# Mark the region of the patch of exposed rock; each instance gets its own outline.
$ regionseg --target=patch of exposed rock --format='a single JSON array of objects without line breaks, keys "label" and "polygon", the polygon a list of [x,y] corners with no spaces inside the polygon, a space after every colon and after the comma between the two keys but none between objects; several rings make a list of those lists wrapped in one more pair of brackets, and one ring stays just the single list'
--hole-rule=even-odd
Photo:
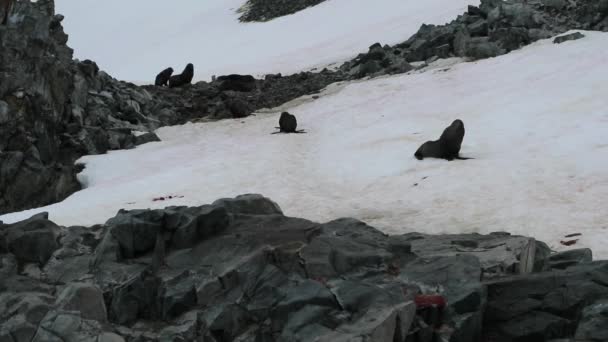
[{"label": "patch of exposed rock", "polygon": [[509,0],[482,0],[479,7],[469,6],[467,12],[446,25],[423,25],[418,32],[405,42],[392,46],[376,44],[372,45],[367,53],[361,54],[353,60],[343,64],[340,69],[354,78],[406,72],[412,69],[411,62],[431,62],[439,58],[462,57],[475,60],[499,56],[520,48],[538,40],[548,38],[575,29],[608,31],[608,1],[582,0],[572,1],[550,0],[537,1]]},{"label": "patch of exposed rock", "polygon": [[389,236],[355,219],[340,219],[322,224],[283,215],[279,205],[259,195],[245,195],[197,207],[171,207],[161,210],[122,210],[103,225],[91,227],[57,227],[43,214],[15,224],[0,225],[0,340],[13,342],[36,341],[369,341],[381,342],[430,341],[543,341],[578,338],[587,341],[604,341],[608,333],[606,306],[608,299],[608,261],[592,261],[589,249],[552,254],[544,243],[507,233],[447,235],[436,236],[414,233]]},{"label": "patch of exposed rock", "polygon": [[309,7],[315,6],[327,0],[248,0],[239,10],[242,14],[239,19],[241,22],[262,22],[271,20],[280,17],[296,13]]}]

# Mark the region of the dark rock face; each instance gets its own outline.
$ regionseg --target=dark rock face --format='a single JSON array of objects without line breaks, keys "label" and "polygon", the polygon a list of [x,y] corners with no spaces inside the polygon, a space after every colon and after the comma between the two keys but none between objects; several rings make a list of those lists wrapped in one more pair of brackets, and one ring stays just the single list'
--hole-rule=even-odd
[{"label": "dark rock face", "polygon": [[295,13],[312,6],[317,5],[327,0],[288,0],[290,1],[282,0],[248,0],[239,11],[243,12],[239,20],[243,22],[260,22],[272,20],[272,19]]},{"label": "dark rock face", "polygon": [[[592,262],[584,251],[551,254],[546,245],[533,239],[501,233],[486,235],[470,234],[437,236],[413,233],[390,237],[362,222],[346,218],[322,224],[284,216],[279,206],[268,198],[249,194],[198,207],[171,207],[161,210],[123,210],[100,227],[57,227],[41,216],[0,228],[0,338],[9,341],[351,341],[547,341],[560,338],[605,341],[607,334],[608,262]],[[26,257],[5,246],[16,228],[25,233],[52,230],[56,237],[50,258]],[[557,261],[571,261],[566,269],[553,269]],[[157,253],[162,252],[164,263],[156,261]]]},{"label": "dark rock face", "polygon": [[219,83],[219,89],[222,91],[231,91],[248,92],[252,91],[256,89],[256,81],[254,77],[250,75],[244,75],[230,74],[232,75],[220,76],[216,79]]},{"label": "dark rock face", "polygon": [[558,44],[568,41],[581,39],[585,37],[582,33],[578,32],[577,32],[557,37],[553,40],[553,43]]}]

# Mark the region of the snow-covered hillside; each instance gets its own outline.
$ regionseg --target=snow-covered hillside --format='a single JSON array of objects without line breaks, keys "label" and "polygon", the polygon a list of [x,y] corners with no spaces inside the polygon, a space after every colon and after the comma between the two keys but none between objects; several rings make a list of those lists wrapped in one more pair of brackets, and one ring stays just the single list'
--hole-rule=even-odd
[{"label": "snow-covered hillside", "polygon": [[151,83],[158,72],[169,66],[181,71],[188,62],[195,63],[195,79],[207,80],[213,75],[244,73],[257,75],[280,72],[287,74],[344,60],[364,51],[375,42],[392,44],[406,40],[424,23],[443,24],[463,13],[469,4],[476,5],[480,0],[374,0],[331,0],[295,14],[263,23],[239,23],[237,11],[246,0],[181,0],[177,2],[142,0],[57,0],[57,12],[65,15],[64,27],[70,36],[69,45],[74,48],[77,59],[94,59],[101,68],[117,78],[142,83]]},{"label": "snow-covered hillside", "polygon": [[[159,208],[171,205],[197,205],[210,202],[220,197],[249,192],[261,193],[276,200],[288,215],[323,221],[343,216],[356,217],[389,233],[420,232],[479,232],[506,231],[533,236],[549,243],[556,249],[563,249],[559,242],[568,233],[583,233],[575,247],[591,247],[598,258],[608,258],[608,215],[604,209],[608,199],[608,141],[608,98],[604,97],[608,62],[604,49],[608,44],[608,33],[584,32],[587,38],[558,45],[546,39],[504,56],[472,63],[446,64],[429,71],[353,83],[341,88],[333,87],[317,101],[307,101],[289,110],[299,118],[299,127],[307,130],[309,134],[289,135],[271,135],[278,120],[278,113],[264,113],[244,119],[163,128],[157,132],[164,142],[144,145],[136,149],[82,158],[88,166],[81,176],[88,188],[55,205],[0,217],[9,222],[23,219],[36,212],[49,211],[51,220],[64,225],[86,225],[103,222],[121,208]],[[412,153],[426,140],[437,139],[442,130],[456,118],[462,118],[467,130],[461,155],[477,158],[466,161],[416,160]],[[157,196],[179,196],[171,200],[153,201]]]}]

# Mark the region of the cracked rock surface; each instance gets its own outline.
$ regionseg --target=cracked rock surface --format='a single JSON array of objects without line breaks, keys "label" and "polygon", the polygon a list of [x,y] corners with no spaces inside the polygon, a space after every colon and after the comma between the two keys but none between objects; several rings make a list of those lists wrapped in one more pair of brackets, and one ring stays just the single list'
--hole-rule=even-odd
[{"label": "cracked rock surface", "polygon": [[0,340],[13,342],[32,341],[438,341],[548,341],[552,339],[582,337],[589,341],[601,341],[608,334],[605,316],[608,293],[608,262],[592,261],[589,249],[553,254],[544,243],[509,233],[444,235],[409,234],[388,236],[362,222],[344,217],[324,224],[284,216],[278,204],[260,195],[248,194],[198,207],[170,207],[160,210],[123,210],[104,224],[91,227],[58,227],[43,214],[15,224],[0,225]]}]

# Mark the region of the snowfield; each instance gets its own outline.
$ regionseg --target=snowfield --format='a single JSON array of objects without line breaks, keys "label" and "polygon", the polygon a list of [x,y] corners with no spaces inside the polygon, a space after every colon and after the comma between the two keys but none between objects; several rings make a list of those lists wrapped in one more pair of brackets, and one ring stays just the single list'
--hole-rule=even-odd
[{"label": "snowfield", "polygon": [[[299,127],[307,130],[308,134],[272,135],[279,113],[263,113],[244,119],[161,128],[158,133],[163,142],[145,144],[137,149],[81,158],[87,165],[80,178],[88,187],[56,205],[0,217],[4,221],[13,222],[42,211],[50,211],[50,219],[62,225],[88,225],[104,222],[122,208],[160,208],[173,205],[199,205],[244,193],[261,193],[278,202],[286,214],[322,222],[345,216],[358,218],[388,233],[422,232],[442,233],[507,231],[536,237],[558,250],[583,247],[592,247],[596,258],[608,258],[608,137],[608,99],[605,95],[608,70],[608,33],[584,32],[586,38],[557,45],[547,39],[501,57],[470,63],[448,63],[425,72],[383,78],[332,87],[318,100],[296,101],[299,105],[289,109],[299,120]],[[416,160],[412,155],[421,143],[438,138],[444,128],[457,118],[464,120],[466,132],[461,155],[476,158],[468,161]],[[570,233],[581,233],[578,243],[571,247],[561,246],[560,240]],[[184,197],[161,201],[152,201],[157,197],[169,195]]]},{"label": "snowfield", "polygon": [[95,60],[101,68],[116,78],[145,84],[152,83],[157,73],[171,65],[179,73],[190,62],[195,63],[195,80],[208,80],[214,75],[237,73],[260,75],[271,73],[289,74],[346,60],[368,49],[374,43],[393,44],[407,40],[423,23],[444,24],[466,11],[467,4],[478,5],[480,0],[330,0],[309,9],[264,23],[240,23],[236,11],[247,1],[243,0],[180,0],[179,4],[167,1],[139,0],[56,0],[57,12],[65,15],[64,27],[69,36],[69,45],[74,48],[76,58]]}]

